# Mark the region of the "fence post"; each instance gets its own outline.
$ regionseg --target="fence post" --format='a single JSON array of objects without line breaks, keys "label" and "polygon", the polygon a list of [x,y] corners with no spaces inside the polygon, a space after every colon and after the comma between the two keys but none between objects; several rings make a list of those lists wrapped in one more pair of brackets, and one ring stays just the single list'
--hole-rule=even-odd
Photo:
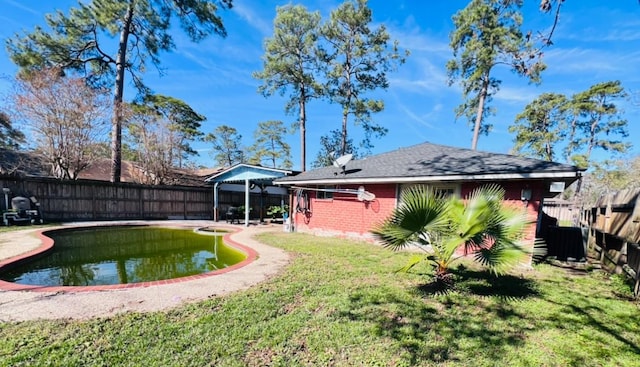
[{"label": "fence post", "polygon": [[607,239],[606,233],[609,233],[611,212],[612,194],[607,194],[605,198],[605,204],[604,202],[605,208],[604,217],[602,221],[602,240],[600,246],[601,247],[600,260],[599,258],[601,264],[605,264],[606,259]]},{"label": "fence post", "polygon": [[187,191],[185,190],[181,190],[183,197],[183,216],[186,221],[187,218]]},{"label": "fence post", "polygon": [[143,192],[143,187],[139,187],[138,190],[138,196],[139,214],[140,218],[144,219],[144,211]]},{"label": "fence post", "polygon": [[90,187],[91,197],[91,206],[92,206],[91,210],[91,214],[92,220],[96,220],[96,204],[95,185],[91,185]]}]

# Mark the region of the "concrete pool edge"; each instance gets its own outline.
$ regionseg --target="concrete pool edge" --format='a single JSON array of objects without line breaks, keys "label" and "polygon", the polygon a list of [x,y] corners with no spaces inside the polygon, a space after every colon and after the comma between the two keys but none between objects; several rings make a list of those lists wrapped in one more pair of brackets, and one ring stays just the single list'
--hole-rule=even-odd
[{"label": "concrete pool edge", "polygon": [[[226,225],[216,225],[214,227],[230,231],[223,236],[226,244],[244,253],[246,257],[242,262],[210,272],[183,277],[144,282],[108,285],[62,286],[27,285],[0,280],[0,291],[23,291],[46,292],[77,292],[125,289],[177,283],[223,274],[245,266],[254,261],[258,255],[256,251],[232,239],[232,235],[243,229]],[[45,233],[54,231],[92,228],[96,225],[79,225],[59,226],[40,229],[35,232],[42,244],[37,248],[6,259],[0,259],[0,271],[47,254],[54,246],[54,240]],[[169,228],[192,228],[196,231],[206,227],[198,226],[194,227],[185,225],[176,226],[174,222],[172,226],[157,224],[121,224],[115,222],[111,224],[103,224],[99,227],[150,226]],[[204,232],[200,235],[209,235]]]},{"label": "concrete pool edge", "polygon": [[[252,225],[248,227],[232,226],[240,230],[229,235],[232,240],[254,250],[257,254],[256,260],[247,265],[225,273],[178,282],[142,287],[74,292],[30,291],[8,291],[0,290],[0,321],[22,321],[40,319],[84,319],[98,317],[107,317],[126,312],[149,312],[167,310],[189,303],[224,295],[249,288],[278,274],[290,261],[290,255],[283,250],[263,244],[253,238],[257,234],[272,231],[281,231],[281,226]],[[3,248],[9,236],[21,254],[35,248],[34,242],[39,241],[34,234],[34,228],[23,231],[0,233],[0,258],[7,258],[7,251]],[[200,226],[218,227],[218,223],[211,221],[185,220],[187,221],[140,221],[135,223],[147,223],[195,227]]]}]

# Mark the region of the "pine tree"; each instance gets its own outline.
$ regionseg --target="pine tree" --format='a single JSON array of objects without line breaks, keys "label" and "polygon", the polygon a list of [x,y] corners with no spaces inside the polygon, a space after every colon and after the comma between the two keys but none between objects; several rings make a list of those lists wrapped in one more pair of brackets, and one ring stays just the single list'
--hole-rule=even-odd
[{"label": "pine tree", "polygon": [[458,81],[461,87],[464,101],[456,110],[456,117],[466,117],[473,128],[472,149],[476,150],[479,134],[488,134],[492,126],[485,119],[495,112],[487,107],[493,95],[498,92],[501,81],[492,76],[493,68],[500,64],[506,64],[517,74],[525,77],[535,83],[540,83],[540,74],[545,68],[529,35],[524,35],[520,29],[523,20],[519,10],[522,6],[523,0],[473,0],[465,8],[454,15],[453,20],[456,29],[450,34],[450,45],[453,50],[454,58],[447,63],[447,68],[450,86]]},{"label": "pine tree", "polygon": [[319,68],[317,50],[318,35],[317,31],[321,17],[318,12],[310,13],[303,5],[288,5],[277,8],[277,15],[274,21],[274,36],[265,41],[265,54],[263,58],[263,70],[252,75],[256,78],[262,80],[264,84],[258,88],[265,96],[270,96],[276,92],[283,94],[290,88],[289,99],[284,110],[289,113],[297,110],[300,115],[296,124],[300,131],[301,162],[301,170],[306,171],[306,128],[307,118],[306,105],[309,100],[317,97],[322,93],[319,85],[315,79]]},{"label": "pine tree", "polygon": [[119,182],[121,173],[121,159],[124,88],[125,76],[129,75],[140,93],[146,94],[148,90],[141,79],[149,62],[157,67],[160,62],[160,52],[174,50],[172,20],[179,20],[181,27],[193,42],[198,42],[213,33],[225,37],[226,32],[217,10],[232,7],[232,0],[209,1],[205,0],[94,0],[79,3],[79,7],[70,9],[69,16],[60,11],[46,16],[46,22],[51,30],[47,31],[40,27],[23,36],[17,35],[6,42],[11,59],[24,71],[54,67],[60,67],[66,70],[81,73],[93,83],[104,85],[113,85],[114,103],[112,119],[111,142],[112,170],[110,179],[114,182]]},{"label": "pine tree", "polygon": [[267,121],[259,123],[257,128],[254,133],[254,143],[249,149],[253,156],[249,159],[249,163],[262,165],[266,161],[271,168],[280,168],[289,169],[293,166],[290,157],[290,146],[283,139],[288,132],[282,121]]},{"label": "pine tree", "polygon": [[384,110],[384,101],[367,97],[365,93],[380,89],[386,89],[388,85],[387,73],[394,70],[398,65],[402,64],[407,53],[403,55],[399,52],[397,40],[390,43],[390,37],[385,27],[382,25],[374,29],[370,28],[372,13],[365,0],[348,0],[331,13],[329,21],[322,28],[323,39],[328,43],[324,62],[329,68],[326,74],[326,92],[330,101],[342,106],[342,139],[339,154],[345,154],[348,140],[348,116],[353,115],[356,124],[361,124],[365,132],[365,137],[361,145],[368,150],[372,147],[371,138],[384,136],[387,132],[386,128],[377,124],[372,121],[371,114]]}]

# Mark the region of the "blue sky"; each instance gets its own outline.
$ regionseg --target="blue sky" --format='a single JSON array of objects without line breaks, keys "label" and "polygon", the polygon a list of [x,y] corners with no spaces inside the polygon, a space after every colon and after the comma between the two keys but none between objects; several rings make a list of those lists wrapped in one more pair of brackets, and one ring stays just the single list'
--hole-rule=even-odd
[{"label": "blue sky", "polygon": [[[507,131],[515,117],[526,105],[543,92],[571,94],[585,90],[594,84],[619,79],[632,97],[619,103],[629,124],[629,141],[633,142],[639,135],[638,119],[640,110],[640,4],[634,0],[603,2],[599,0],[566,0],[553,39],[554,45],[545,52],[544,59],[548,66],[541,85],[531,85],[506,69],[497,69],[495,76],[502,80],[502,85],[491,105],[497,109],[497,114],[489,118],[495,129],[487,136],[480,136],[478,150],[507,153],[512,149],[514,136]],[[155,92],[182,99],[208,118],[201,129],[207,134],[220,125],[234,126],[243,136],[244,145],[252,144],[255,127],[260,121],[281,120],[289,126],[297,117],[284,114],[285,99],[278,96],[266,98],[256,92],[260,82],[252,78],[251,73],[262,69],[263,40],[271,36],[276,7],[290,2],[283,1],[235,0],[233,10],[221,12],[228,34],[227,38],[211,37],[198,44],[191,43],[181,31],[175,31],[176,50],[162,55],[163,76],[151,67],[143,79]],[[384,24],[394,39],[411,52],[405,64],[389,75],[390,88],[372,95],[384,98],[385,111],[374,115],[375,122],[388,128],[389,132],[384,138],[374,141],[374,154],[428,141],[433,143],[470,148],[472,133],[464,120],[455,121],[454,108],[462,101],[459,87],[447,87],[445,63],[453,57],[448,38],[453,27],[451,16],[467,5],[467,1],[369,0],[369,6],[373,12],[373,26]],[[60,9],[65,12],[78,2],[74,0],[0,0],[0,36],[3,40],[22,30],[32,31],[35,25],[44,25],[44,14]],[[341,126],[340,108],[325,101],[313,101],[308,105],[307,140],[307,169],[318,152],[320,136]],[[524,0],[525,30],[547,30],[552,22],[552,16],[538,12],[539,0]],[[298,1],[310,10],[320,11],[324,19],[342,2],[335,0]],[[291,145],[294,169],[300,169],[299,133],[286,136],[286,141]],[[0,53],[0,75],[14,76],[16,70],[3,47]],[[206,166],[214,165],[206,143],[195,143],[200,153],[197,163]],[[356,142],[361,138],[361,129],[350,122],[350,133]],[[629,155],[640,154],[640,144],[635,145]],[[8,88],[6,81],[1,81],[0,94]],[[124,99],[134,98],[134,92],[128,89]],[[609,158],[607,154],[597,152],[596,159]]]}]

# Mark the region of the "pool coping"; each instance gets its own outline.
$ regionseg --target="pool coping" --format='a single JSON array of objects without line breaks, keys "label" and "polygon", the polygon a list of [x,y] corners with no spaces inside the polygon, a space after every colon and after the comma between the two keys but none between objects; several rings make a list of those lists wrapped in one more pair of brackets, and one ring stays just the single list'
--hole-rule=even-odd
[{"label": "pool coping", "polygon": [[[243,261],[227,267],[213,271],[189,276],[161,280],[132,283],[108,285],[62,286],[29,285],[5,281],[0,279],[0,291],[7,291],[65,292],[99,291],[125,289],[166,284],[174,284],[222,274],[241,268],[256,260],[258,253],[251,248],[231,239],[231,235],[241,230],[240,229],[225,225],[216,225],[214,227],[230,231],[223,236],[226,244],[244,253],[246,257]],[[39,229],[34,233],[42,243],[39,247],[29,251],[0,261],[0,271],[44,255],[54,248],[54,240],[45,234],[47,232],[71,229],[93,228],[97,225],[85,225],[80,224],[71,226],[61,226]],[[167,228],[192,228],[187,226],[168,226],[160,224],[116,224],[102,224],[101,227],[145,226]],[[206,227],[198,226],[193,228],[197,232]],[[205,232],[200,235],[211,235]]]}]

